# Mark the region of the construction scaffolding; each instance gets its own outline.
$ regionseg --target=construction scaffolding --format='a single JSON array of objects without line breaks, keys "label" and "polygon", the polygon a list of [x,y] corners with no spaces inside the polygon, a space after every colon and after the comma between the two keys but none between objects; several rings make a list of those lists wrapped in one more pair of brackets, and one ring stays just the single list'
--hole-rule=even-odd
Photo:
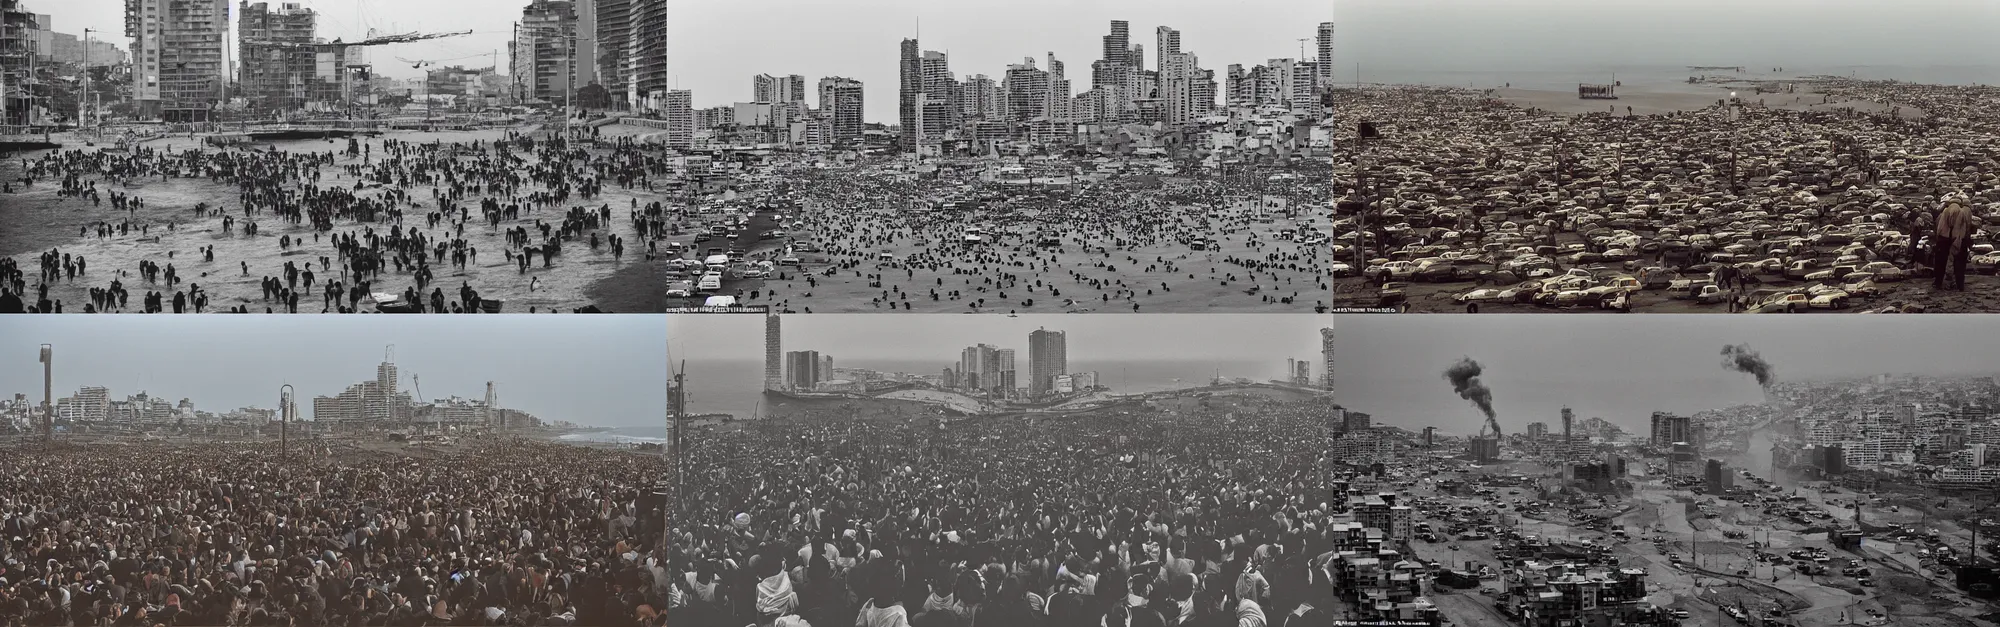
[{"label": "construction scaffolding", "polygon": [[284,3],[278,11],[269,10],[268,3],[259,2],[254,4],[244,1],[239,7],[239,89],[253,111],[291,111],[303,108],[308,99],[309,85],[319,82],[315,52],[311,48],[273,44],[312,44],[315,35],[316,13],[295,3]]}]

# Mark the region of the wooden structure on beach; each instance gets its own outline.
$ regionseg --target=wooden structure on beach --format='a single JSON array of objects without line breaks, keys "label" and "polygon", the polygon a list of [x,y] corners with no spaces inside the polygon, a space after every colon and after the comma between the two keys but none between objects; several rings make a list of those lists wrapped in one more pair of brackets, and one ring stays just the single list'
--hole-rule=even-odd
[{"label": "wooden structure on beach", "polygon": [[1615,94],[1616,85],[1602,85],[1580,84],[1578,89],[1579,99],[1602,99],[1615,100],[1619,98]]}]

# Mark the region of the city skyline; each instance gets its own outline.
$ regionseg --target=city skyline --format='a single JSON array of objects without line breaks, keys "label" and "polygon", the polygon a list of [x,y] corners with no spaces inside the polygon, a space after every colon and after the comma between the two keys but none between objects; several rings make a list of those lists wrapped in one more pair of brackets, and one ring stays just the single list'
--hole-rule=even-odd
[{"label": "city skyline", "polygon": [[[960,3],[946,9],[907,0],[874,0],[820,5],[788,4],[792,12],[773,15],[766,3],[703,3],[676,7],[673,17],[683,25],[673,31],[682,39],[673,44],[678,89],[693,91],[693,108],[700,109],[750,101],[755,75],[803,75],[809,86],[826,77],[847,77],[866,85],[865,123],[898,125],[899,45],[903,39],[917,38],[920,50],[947,53],[954,80],[984,74],[996,82],[1024,58],[1034,58],[1040,70],[1050,53],[1065,64],[1073,95],[1090,90],[1090,62],[1101,59],[1101,41],[1113,19],[1130,22],[1131,43],[1145,46],[1145,68],[1156,69],[1155,29],[1163,25],[1178,31],[1182,49],[1198,55],[1202,68],[1216,70],[1218,84],[1229,64],[1259,65],[1273,58],[1315,59],[1313,36],[1318,23],[1332,20],[1331,7],[1270,0],[1255,0],[1226,12],[1214,12],[1213,5],[1182,0],[1152,3],[1121,0],[1077,5],[1046,0],[1011,3]],[[815,24],[814,28],[777,43],[738,35],[730,29],[693,29],[690,24],[752,22],[778,20]],[[908,20],[876,19],[882,15],[906,15]],[[1306,38],[1304,58],[1300,58],[1298,38]],[[816,95],[808,95],[808,103],[819,108]]]},{"label": "city skyline", "polygon": [[[120,399],[143,392],[175,402],[188,397],[198,410],[221,413],[244,407],[277,408],[280,385],[293,385],[301,417],[312,418],[314,396],[336,396],[355,383],[373,379],[386,344],[395,344],[401,391],[415,391],[411,375],[418,375],[425,402],[451,397],[483,400],[486,381],[496,382],[500,407],[524,411],[550,422],[564,420],[583,425],[618,426],[655,424],[666,411],[664,363],[658,357],[662,328],[657,318],[637,316],[542,317],[355,317],[209,316],[134,319],[129,318],[10,316],[0,326],[0,379],[9,385],[0,395],[26,394],[31,403],[41,403],[42,367],[37,357],[40,343],[55,345],[54,394],[61,399],[87,386],[107,387],[111,398]],[[551,366],[523,372],[524,349],[507,339],[536,342],[533,355]],[[217,373],[218,361],[241,369]]]},{"label": "city skyline", "polygon": [[[1065,332],[1068,363],[1137,360],[1245,362],[1270,361],[1282,368],[1286,358],[1313,359],[1320,353],[1320,328],[1331,326],[1332,315],[1202,314],[1171,315],[1127,314],[1076,316],[1059,314],[928,316],[877,316],[862,314],[781,315],[783,352],[813,350],[847,364],[912,361],[954,363],[961,349],[982,343],[1015,349],[1019,366],[1024,369],[1028,360],[1028,334],[1040,328]],[[677,365],[680,361],[762,361],[765,318],[758,316],[720,315],[683,315],[668,317],[668,351]]]}]

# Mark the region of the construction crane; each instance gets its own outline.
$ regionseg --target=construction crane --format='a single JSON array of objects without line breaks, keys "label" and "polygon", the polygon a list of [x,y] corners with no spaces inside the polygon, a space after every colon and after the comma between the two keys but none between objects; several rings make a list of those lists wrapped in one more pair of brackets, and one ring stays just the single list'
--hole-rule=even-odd
[{"label": "construction crane", "polygon": [[346,42],[336,39],[330,42],[315,43],[282,42],[257,39],[247,39],[242,42],[246,45],[268,46],[280,48],[342,48],[360,46],[373,46],[406,43],[466,35],[470,35],[474,31],[469,30],[460,32],[440,33],[410,33],[395,35],[374,36],[357,42]]},{"label": "construction crane", "polygon": [[401,62],[411,64],[413,69],[420,69],[425,66],[436,65],[440,63],[479,57],[497,57],[497,50],[496,52],[482,53],[447,59],[425,60],[427,59],[411,59],[399,57],[394,57]]},{"label": "construction crane", "polygon": [[421,392],[420,380],[416,373],[412,373],[412,378],[413,386],[417,399],[420,403],[424,402],[424,398]]}]

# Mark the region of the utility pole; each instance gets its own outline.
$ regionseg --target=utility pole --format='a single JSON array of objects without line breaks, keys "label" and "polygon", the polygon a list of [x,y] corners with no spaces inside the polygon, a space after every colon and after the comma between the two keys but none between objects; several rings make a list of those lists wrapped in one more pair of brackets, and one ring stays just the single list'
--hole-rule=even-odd
[{"label": "utility pole", "polygon": [[52,399],[52,374],[53,348],[51,344],[42,344],[40,348],[40,360],[44,367],[44,392],[43,441],[45,449],[52,441],[52,436],[54,405]]},{"label": "utility pole", "polygon": [[293,400],[294,390],[292,384],[283,384],[281,388],[281,393],[279,406],[281,431],[281,463],[289,463],[288,424],[295,407]]},{"label": "utility pole", "polygon": [[79,131],[83,129],[86,117],[84,113],[85,104],[90,97],[90,69],[88,58],[90,35],[95,29],[84,28],[82,76],[81,83],[82,89],[78,96],[77,108],[78,112],[77,126]]}]

